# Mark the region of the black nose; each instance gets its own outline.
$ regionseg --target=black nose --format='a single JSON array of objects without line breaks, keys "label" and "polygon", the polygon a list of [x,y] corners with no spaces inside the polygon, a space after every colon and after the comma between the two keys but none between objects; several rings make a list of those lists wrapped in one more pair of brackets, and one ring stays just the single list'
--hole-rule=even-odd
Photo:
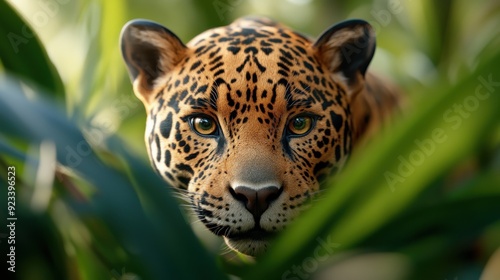
[{"label": "black nose", "polygon": [[261,188],[257,190],[244,186],[238,186],[234,188],[229,188],[232,195],[236,199],[244,203],[247,210],[252,213],[254,217],[257,221],[269,206],[270,203],[278,198],[282,191],[282,188],[272,186]]}]

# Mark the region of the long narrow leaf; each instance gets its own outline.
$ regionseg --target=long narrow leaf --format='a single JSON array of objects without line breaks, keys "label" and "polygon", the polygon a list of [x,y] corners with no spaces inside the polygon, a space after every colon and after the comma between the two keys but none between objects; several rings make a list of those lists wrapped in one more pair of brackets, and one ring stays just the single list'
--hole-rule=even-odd
[{"label": "long narrow leaf", "polygon": [[[164,216],[164,219],[153,219],[145,213],[132,184],[124,173],[104,164],[98,157],[77,127],[55,108],[48,103],[31,101],[25,98],[20,87],[8,80],[0,84],[0,124],[3,134],[9,137],[17,137],[33,143],[39,143],[43,140],[53,142],[57,149],[57,159],[59,163],[71,169],[97,188],[95,194],[91,196],[90,201],[84,202],[66,199],[67,203],[78,213],[83,221],[101,220],[103,226],[109,227],[114,236],[130,255],[130,262],[126,264],[114,264],[113,268],[128,267],[145,279],[194,279],[202,277],[213,279],[224,279],[222,273],[218,271],[213,260],[202,247],[182,217],[175,201],[171,196],[168,189],[162,187],[160,179],[146,168],[140,168],[143,177],[136,179],[145,191],[152,209],[157,211],[156,216]],[[199,270],[190,269],[189,263],[198,263]],[[129,155],[126,160],[138,160]],[[185,244],[189,244],[187,251]],[[15,125],[10,124],[15,120]]]},{"label": "long narrow leaf", "polygon": [[28,81],[33,82],[44,89],[42,93],[47,94],[57,99],[63,103],[64,99],[64,87],[61,78],[49,58],[43,46],[37,36],[32,29],[17,13],[6,1],[0,1],[0,39],[0,61],[6,71],[19,76]]}]

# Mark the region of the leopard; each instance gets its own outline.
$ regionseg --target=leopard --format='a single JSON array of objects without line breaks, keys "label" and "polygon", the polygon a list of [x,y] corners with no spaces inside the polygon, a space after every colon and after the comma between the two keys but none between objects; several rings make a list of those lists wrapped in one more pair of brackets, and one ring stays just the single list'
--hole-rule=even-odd
[{"label": "leopard", "polygon": [[229,25],[210,29],[196,36],[186,44],[170,30],[158,23],[143,19],[132,20],[123,26],[120,41],[121,53],[130,77],[134,94],[144,105],[147,115],[145,134],[145,143],[152,167],[166,182],[186,199],[195,216],[210,232],[222,237],[230,249],[249,256],[258,256],[267,251],[274,237],[289,225],[314,202],[323,189],[325,179],[338,173],[345,165],[351,154],[385,125],[400,105],[402,96],[391,83],[368,70],[376,48],[375,30],[368,22],[361,19],[349,19],[333,25],[315,39],[300,33],[272,19],[256,16],[247,16],[235,20]]}]

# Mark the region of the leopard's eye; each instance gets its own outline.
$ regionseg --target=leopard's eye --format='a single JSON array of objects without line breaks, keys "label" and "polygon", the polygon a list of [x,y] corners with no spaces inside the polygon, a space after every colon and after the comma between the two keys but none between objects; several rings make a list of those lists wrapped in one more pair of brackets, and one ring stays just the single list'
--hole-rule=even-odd
[{"label": "leopard's eye", "polygon": [[208,116],[196,116],[191,119],[191,123],[194,130],[200,134],[203,135],[215,135],[217,131],[217,125],[214,119]]},{"label": "leopard's eye", "polygon": [[288,130],[292,135],[296,136],[300,136],[304,135],[309,132],[312,127],[313,121],[312,117],[308,116],[298,116],[291,119],[288,124]]}]

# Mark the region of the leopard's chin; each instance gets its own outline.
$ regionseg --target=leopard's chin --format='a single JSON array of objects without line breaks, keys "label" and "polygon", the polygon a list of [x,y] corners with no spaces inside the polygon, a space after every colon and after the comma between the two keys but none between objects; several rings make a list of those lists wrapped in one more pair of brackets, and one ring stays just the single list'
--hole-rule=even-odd
[{"label": "leopard's chin", "polygon": [[260,229],[254,229],[243,233],[233,234],[228,236],[224,236],[225,243],[232,249],[246,255],[253,256],[257,256],[262,254],[266,252],[269,244],[272,239],[276,233],[267,231]]},{"label": "leopard's chin", "polygon": [[229,248],[238,252],[246,255],[255,257],[261,255],[266,252],[270,242],[268,239],[233,239],[226,237],[224,237],[225,242]]}]

